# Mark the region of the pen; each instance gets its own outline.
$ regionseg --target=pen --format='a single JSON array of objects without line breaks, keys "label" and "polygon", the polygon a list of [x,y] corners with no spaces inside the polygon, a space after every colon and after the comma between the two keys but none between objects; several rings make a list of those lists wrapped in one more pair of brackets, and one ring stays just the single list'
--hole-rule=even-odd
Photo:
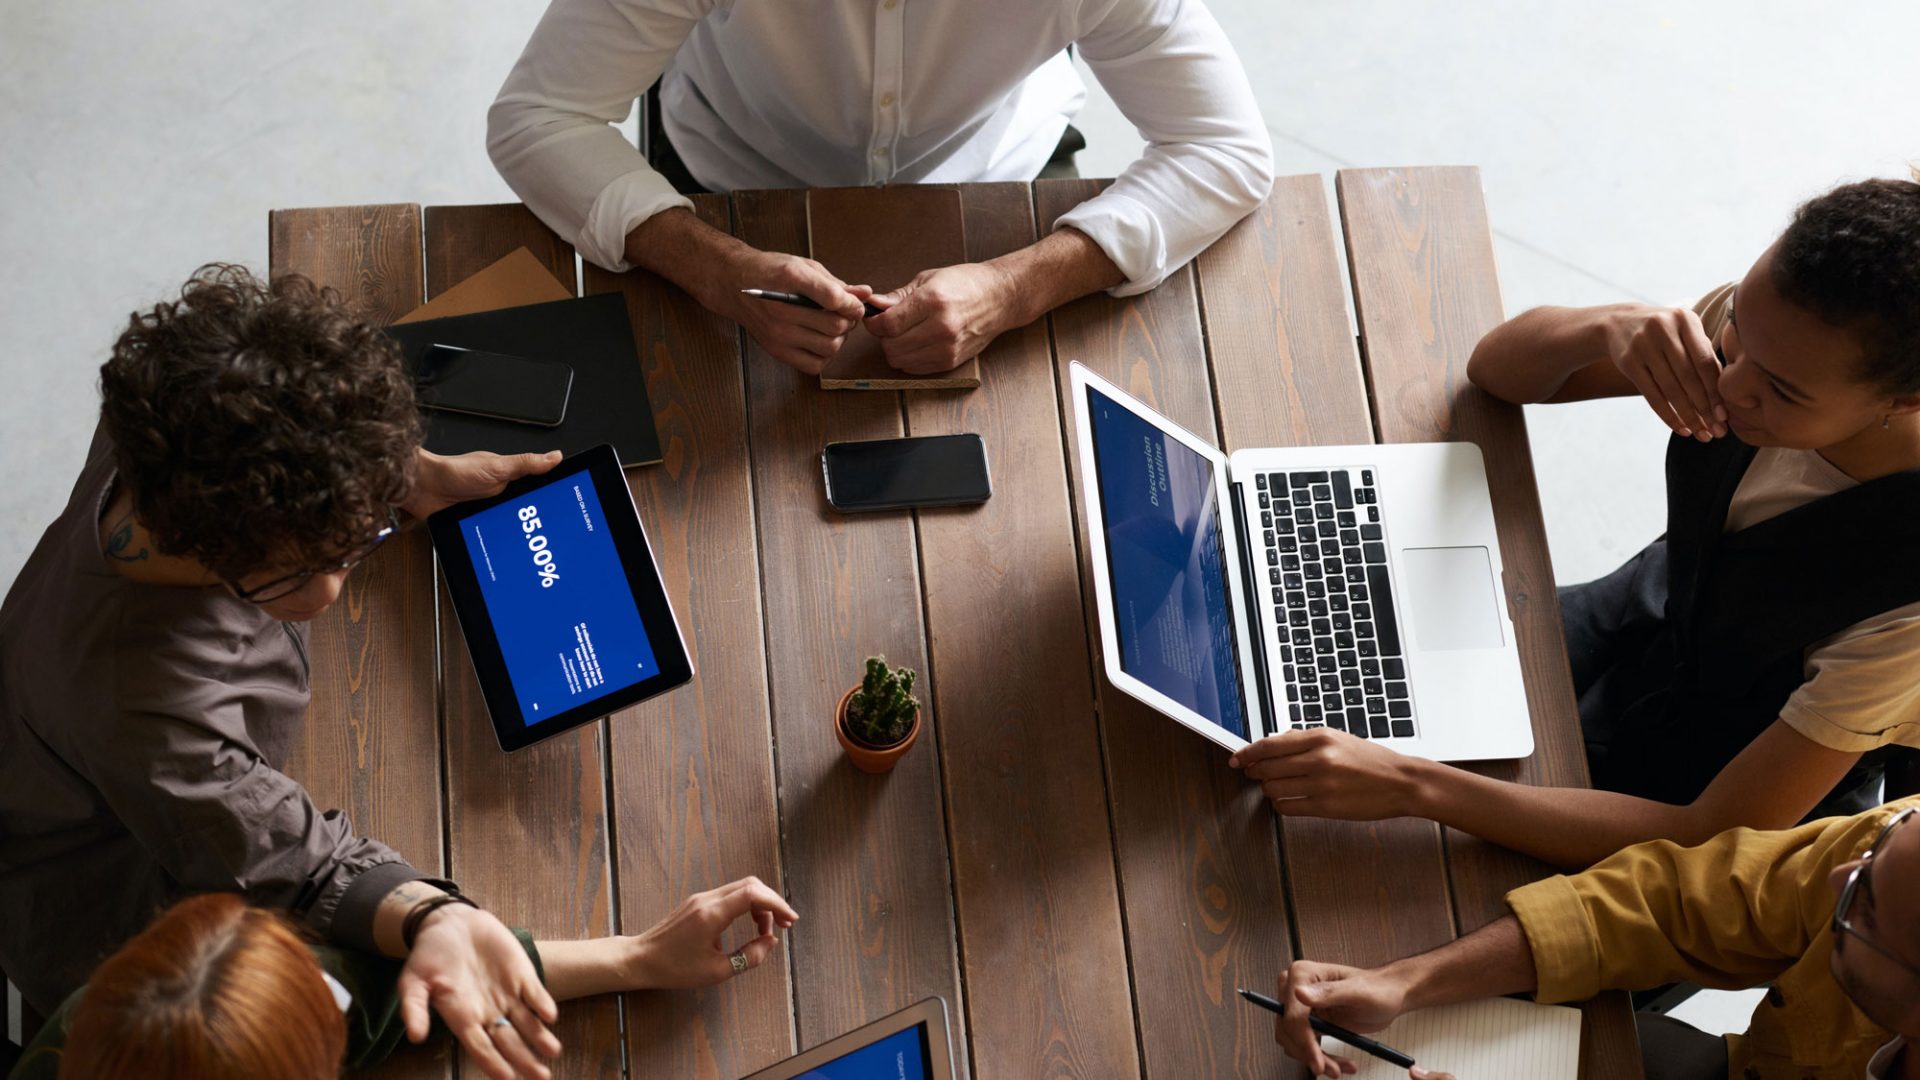
[{"label": "pen", "polygon": [[[1414,1059],[1404,1053],[1318,1017],[1309,1015],[1310,1026],[1320,1034],[1338,1039],[1355,1048],[1402,1068],[1411,1068],[1415,1063]],[[1238,989],[1239,994],[1251,1003],[1278,1014],[1284,1011],[1283,1005],[1278,1001],[1265,995],[1245,989]]]},{"label": "pen", "polygon": [[[743,294],[764,300],[772,301],[821,311],[821,305],[810,297],[794,293],[750,288],[740,290]],[[869,303],[864,303],[865,317],[870,318],[882,313],[883,309]]]}]

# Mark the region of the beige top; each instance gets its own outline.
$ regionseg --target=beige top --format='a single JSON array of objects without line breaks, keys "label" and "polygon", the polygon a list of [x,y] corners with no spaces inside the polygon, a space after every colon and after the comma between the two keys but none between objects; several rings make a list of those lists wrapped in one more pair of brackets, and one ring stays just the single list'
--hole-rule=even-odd
[{"label": "beige top", "polygon": [[[1805,681],[1782,707],[1781,718],[1798,733],[1824,747],[1847,752],[1864,752],[1892,743],[1920,747],[1920,624],[1920,603],[1898,607],[1858,623],[1809,647],[1805,659]],[[1725,526],[1727,532],[1738,531],[1858,484],[1814,450],[1760,448],[1733,496]],[[1725,325],[1734,287],[1731,283],[1713,290],[1695,306],[1710,338],[1717,338]]]}]

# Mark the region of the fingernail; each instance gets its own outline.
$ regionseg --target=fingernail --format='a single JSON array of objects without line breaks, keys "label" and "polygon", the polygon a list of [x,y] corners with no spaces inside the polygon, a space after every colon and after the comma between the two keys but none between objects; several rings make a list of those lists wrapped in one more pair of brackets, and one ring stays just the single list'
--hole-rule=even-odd
[{"label": "fingernail", "polygon": [[1688,428],[1682,427],[1675,430],[1683,437],[1691,437],[1692,431]]}]

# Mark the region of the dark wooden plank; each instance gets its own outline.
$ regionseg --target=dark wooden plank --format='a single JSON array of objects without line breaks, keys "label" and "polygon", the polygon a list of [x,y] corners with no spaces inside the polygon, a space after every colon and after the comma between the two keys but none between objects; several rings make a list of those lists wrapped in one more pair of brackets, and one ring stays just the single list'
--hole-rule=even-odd
[{"label": "dark wooden plank", "polygon": [[[1363,444],[1374,442],[1364,381],[1350,330],[1327,201],[1319,175],[1280,178],[1266,204],[1196,260],[1225,448]],[[1412,818],[1363,824],[1291,817],[1283,821],[1284,848],[1299,949],[1309,959],[1368,966],[1443,944],[1454,935],[1438,827]]]},{"label": "dark wooden plank", "polygon": [[[442,598],[441,653],[448,791],[449,870],[465,889],[510,925],[528,927],[539,938],[585,938],[610,935],[615,929],[608,854],[610,845],[604,749],[604,721],[582,727],[510,755],[499,750],[453,610]],[[429,292],[449,287],[523,245],[531,249],[572,289],[574,281],[572,254],[521,205],[429,208],[426,214]],[[566,1047],[555,1076],[601,1077],[621,1074],[619,1002],[610,996],[568,1003],[555,1032]]]},{"label": "dark wooden plank", "polygon": [[[426,283],[429,297],[440,294],[490,262],[524,246],[571,292],[578,292],[575,254],[571,245],[540,223],[533,213],[522,204],[501,204],[484,206],[428,207],[425,211],[425,249]],[[479,255],[479,265],[471,264]]]},{"label": "dark wooden plank", "polygon": [[[700,674],[690,685],[617,715],[609,723],[616,828],[618,901],[622,927],[635,934],[670,912],[685,896],[752,874],[781,890],[779,834],[739,333],[680,290],[645,270],[616,275],[589,265],[584,276],[587,293],[619,292],[625,295],[661,438],[662,464],[628,471],[628,480]],[[792,994],[785,954],[760,969],[708,991],[627,994],[627,1051],[635,1076],[728,1078],[745,1075],[793,1053]],[[730,210],[723,196],[697,196],[695,210],[707,224],[727,231]]]},{"label": "dark wooden plank", "polygon": [[[1335,179],[1345,227],[1355,300],[1381,437],[1389,442],[1467,440],[1479,445],[1485,457],[1536,745],[1534,755],[1521,761],[1476,764],[1474,771],[1519,783],[1585,787],[1588,777],[1524,419],[1519,407],[1498,401],[1467,382],[1465,369],[1474,344],[1504,317],[1478,169],[1458,168],[1343,170]],[[1473,928],[1505,914],[1504,893],[1549,872],[1544,865],[1449,829],[1446,842],[1461,927]],[[1638,1076],[1638,1056],[1630,1040],[1588,1038],[1582,1068],[1589,1076]],[[1625,1008],[1617,994],[1588,1007],[1588,1026],[1619,1032],[1619,1017],[1603,1018],[1597,1011]]]},{"label": "dark wooden plank", "polygon": [[[338,601],[310,625],[311,699],[307,720],[285,772],[302,782],[320,806],[344,808],[358,830],[392,845],[424,872],[444,873],[432,550],[425,533],[416,529],[395,538],[353,571]],[[274,211],[269,218],[269,275],[298,272],[360,304],[372,320],[386,324],[422,303],[421,213],[414,204]],[[449,1071],[447,1046],[437,1043],[402,1051],[376,1074],[384,1077],[445,1076]]]},{"label": "dark wooden plank", "polygon": [[[984,506],[921,511],[919,527],[940,746],[951,825],[955,895],[970,1004],[975,1074],[984,1078],[1059,1075],[1115,1077],[1138,1073],[1128,967],[1077,575],[1075,530],[1068,500],[1046,322],[1042,320],[1001,336],[983,357],[983,386],[969,393],[907,393],[908,427],[915,436],[976,432],[987,445],[994,495]],[[964,187],[966,258],[981,262],[1033,242],[1035,229],[1029,187],[1014,183]],[[1183,937],[1164,926],[1154,938],[1171,942]],[[1017,633],[1007,633],[1011,612],[1023,612]]]},{"label": "dark wooden plank", "polygon": [[[1102,672],[1095,677],[1122,886],[1145,1071],[1152,1076],[1273,1076],[1288,1067],[1273,1040],[1271,1020],[1245,1007],[1234,992],[1236,986],[1267,988],[1291,956],[1287,903],[1272,817],[1260,792],[1227,765],[1227,753],[1109,685]],[[1076,499],[1087,493],[1073,437],[1068,363],[1076,359],[1206,439],[1218,439],[1192,270],[1184,267],[1151,293],[1122,300],[1097,293],[1053,312],[1058,394]],[[1039,221],[1043,227],[1100,189],[1094,181],[1042,181],[1035,187]],[[1100,647],[1084,538],[1076,515],[1084,598],[1081,613],[1093,669],[1099,669]]]},{"label": "dark wooden plank", "polygon": [[[946,998],[964,1059],[967,1009],[959,976],[939,766],[940,714],[927,704],[919,743],[889,775],[869,776],[847,763],[832,731],[834,706],[872,653],[928,672],[912,519],[900,514],[837,515],[825,506],[818,455],[826,442],[899,436],[902,430],[899,394],[880,391],[827,391],[748,344],[746,368],[754,498],[761,535],[761,566],[788,895],[804,920],[791,940],[798,1043],[808,1047],[932,994]],[[759,249],[806,253],[804,192],[737,192],[733,198],[736,235]]]}]

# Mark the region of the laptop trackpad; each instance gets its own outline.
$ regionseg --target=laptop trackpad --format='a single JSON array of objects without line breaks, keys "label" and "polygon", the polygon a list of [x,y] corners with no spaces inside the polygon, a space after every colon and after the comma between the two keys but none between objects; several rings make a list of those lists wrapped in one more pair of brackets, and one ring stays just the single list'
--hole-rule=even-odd
[{"label": "laptop trackpad", "polygon": [[1441,651],[1498,648],[1503,640],[1488,550],[1482,546],[1402,549],[1401,564],[1406,613],[1413,625],[1415,645],[1423,651]]}]

